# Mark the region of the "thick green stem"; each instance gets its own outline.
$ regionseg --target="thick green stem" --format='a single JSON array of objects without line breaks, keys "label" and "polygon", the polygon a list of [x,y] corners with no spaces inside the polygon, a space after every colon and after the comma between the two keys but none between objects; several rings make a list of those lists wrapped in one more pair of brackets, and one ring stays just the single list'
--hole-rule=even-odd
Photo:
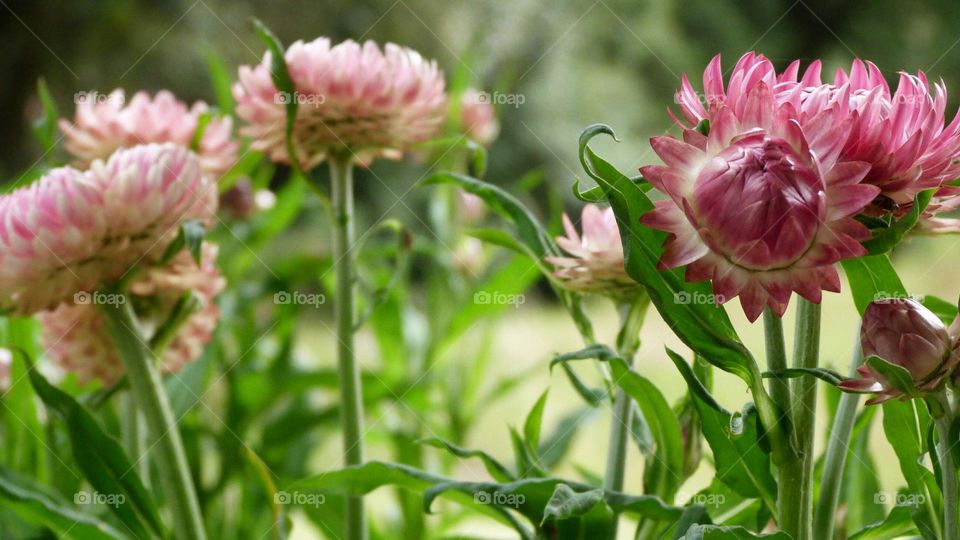
[{"label": "thick green stem", "polygon": [[[836,513],[851,435],[855,422],[860,396],[854,393],[844,393],[841,397],[829,436],[825,456],[819,496],[814,517],[814,538],[831,539],[834,535]],[[862,363],[862,351],[858,332],[850,369],[851,376],[855,376],[857,367]]]},{"label": "thick green stem", "polygon": [[[334,303],[341,405],[340,409],[343,438],[344,459],[347,466],[360,465],[363,461],[363,408],[360,370],[354,355],[354,325],[355,317],[354,296],[355,274],[352,249],[354,245],[354,211],[352,177],[352,158],[346,155],[334,155],[329,158],[334,226],[335,293]],[[345,509],[345,531],[347,540],[366,540],[367,534],[362,497],[347,497]]]},{"label": "thick green stem", "polygon": [[[763,313],[765,336],[765,345],[768,370],[775,372],[787,369],[787,362],[782,319],[773,312],[770,308],[766,308]],[[775,377],[770,380],[770,396],[779,409],[781,414],[789,412],[790,408],[790,391],[788,379]]]},{"label": "thick green stem", "polygon": [[[790,416],[797,453],[797,457],[779,465],[779,492],[778,511],[780,528],[792,536],[793,540],[812,540],[813,536],[813,446],[816,414],[817,380],[812,377],[800,377],[792,380]],[[820,306],[798,297],[793,366],[799,368],[817,368],[819,358],[820,326]]]},{"label": "thick green stem", "polygon": [[[623,490],[627,449],[632,417],[632,400],[620,387],[616,386],[612,415],[604,484],[606,490],[619,492]],[[617,341],[618,355],[631,366],[640,343],[639,334],[649,303],[649,298],[644,294],[631,303],[621,306],[621,327]],[[617,522],[615,520],[611,537],[616,537]]]},{"label": "thick green stem", "polygon": [[[106,304],[101,307],[114,344],[125,365],[128,380],[144,418],[149,436],[148,445],[157,463],[167,502],[175,521],[176,538],[188,540],[205,540],[206,536],[198,502],[179,431],[167,396],[154,360],[154,355],[142,335],[130,302],[117,305]],[[141,456],[133,456],[135,460]]]},{"label": "thick green stem", "polygon": [[956,465],[951,454],[952,447],[958,442],[950,440],[950,426],[955,417],[945,389],[933,396],[939,403],[942,413],[935,417],[935,422],[938,433],[937,449],[942,479],[944,518],[944,538],[960,538],[960,529],[958,529],[958,481]]}]

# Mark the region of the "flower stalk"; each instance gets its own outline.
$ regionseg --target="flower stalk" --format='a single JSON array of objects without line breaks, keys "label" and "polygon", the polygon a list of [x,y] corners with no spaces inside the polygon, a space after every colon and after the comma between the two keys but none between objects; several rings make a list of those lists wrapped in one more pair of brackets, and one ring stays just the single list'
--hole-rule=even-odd
[{"label": "flower stalk", "polygon": [[[206,536],[199,505],[179,431],[155,361],[154,355],[142,333],[130,301],[116,305],[102,304],[101,310],[118,353],[124,363],[128,379],[147,427],[150,447],[157,462],[167,501],[174,518],[176,537],[188,540],[205,540]],[[126,294],[120,290],[112,290],[110,294]]]},{"label": "flower stalk", "polygon": [[[344,461],[347,466],[363,464],[363,409],[360,371],[354,353],[354,328],[355,316],[354,295],[355,273],[352,250],[354,242],[353,160],[349,154],[340,153],[329,156],[334,229],[335,290],[334,303],[341,405],[340,409],[343,434]],[[346,536],[347,540],[365,540],[367,536],[363,502],[360,496],[347,497],[345,513]]]},{"label": "flower stalk", "polygon": [[942,477],[941,481],[943,493],[944,523],[943,530],[944,538],[960,538],[960,528],[958,528],[958,485],[957,468],[951,453],[952,446],[957,443],[950,440],[950,428],[955,416],[945,389],[936,392],[929,397],[934,403],[934,421],[938,436],[936,448]]},{"label": "flower stalk", "polygon": [[[613,381],[616,388],[613,406],[604,485],[604,490],[619,492],[623,490],[627,449],[632,420],[633,403],[631,398]],[[642,292],[633,302],[621,304],[621,327],[617,340],[617,354],[632,367],[635,355],[640,345],[639,332],[649,306],[649,297]],[[617,521],[613,523],[614,531],[610,537],[615,537]]]}]

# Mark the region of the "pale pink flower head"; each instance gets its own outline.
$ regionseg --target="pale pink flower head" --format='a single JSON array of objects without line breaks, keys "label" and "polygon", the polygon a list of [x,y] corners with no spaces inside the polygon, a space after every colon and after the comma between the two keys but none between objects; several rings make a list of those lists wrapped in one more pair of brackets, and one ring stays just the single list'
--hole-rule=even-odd
[{"label": "pale pink flower head", "polygon": [[495,140],[499,132],[499,124],[497,120],[495,111],[488,94],[469,87],[461,96],[460,120],[461,128],[468,138],[481,145],[488,145]]},{"label": "pale pink flower head", "polygon": [[567,215],[563,214],[563,222],[566,234],[556,239],[558,246],[566,252],[569,256],[547,257],[546,261],[555,267],[554,276],[568,289],[580,292],[605,294],[617,299],[630,297],[640,291],[641,286],[628,275],[625,268],[624,254],[616,218],[611,208],[601,208],[592,204],[588,204],[583,207],[581,218],[582,234],[578,233],[576,228]]},{"label": "pale pink flower head", "polygon": [[682,141],[669,136],[652,137],[650,144],[666,165],[641,167],[642,174],[658,190],[670,196],[641,218],[644,224],[669,233],[660,268],[686,267],[686,281],[712,280],[716,301],[722,303],[738,296],[747,318],[754,321],[766,306],[782,316],[794,291],[818,304],[823,290],[839,291],[840,281],[834,262],[867,253],[860,243],[870,232],[853,218],[880,193],[878,187],[860,184],[870,165],[859,162],[837,162],[838,153],[850,127],[839,108],[821,110],[822,120],[816,127],[802,128],[794,105],[777,102],[774,93],[780,79],[767,59],[748,55],[737,64],[725,93],[718,60],[712,61],[705,78],[707,108],[690,98],[692,89],[685,77],[678,98],[683,112],[693,124],[701,113],[710,121],[709,135],[685,127]]},{"label": "pale pink flower head", "polygon": [[[204,346],[211,338],[219,317],[219,311],[213,299],[225,286],[225,281],[215,266],[217,247],[206,242],[202,248],[202,259],[199,267],[188,252],[183,251],[165,266],[152,268],[131,283],[128,297],[137,309],[139,318],[148,332],[154,332],[185,292],[194,291],[202,302],[201,308],[186,319],[160,357],[160,365],[165,372],[176,373],[188,363],[200,357]],[[64,303],[52,310],[41,312],[38,317],[42,325],[41,343],[47,356],[68,372],[75,373],[82,384],[98,379],[106,386],[117,381],[124,374],[124,365],[113,344],[102,310],[112,308],[95,305],[98,295],[87,295],[85,303]]]},{"label": "pale pink flower head", "polygon": [[[960,357],[955,349],[955,340],[941,320],[919,302],[908,298],[893,298],[872,302],[864,313],[861,331],[861,343],[864,358],[877,356],[891,363],[905,368],[910,374],[917,389],[921,392],[930,392],[936,390],[958,365]],[[891,386],[883,376],[865,363],[858,368],[860,379],[849,379],[842,382],[840,388],[849,392],[872,393],[876,395],[867,404],[881,403],[902,395],[901,391]]]},{"label": "pale pink flower head", "polygon": [[[58,125],[66,138],[66,150],[76,157],[76,164],[83,169],[96,159],[106,159],[117,149],[152,143],[173,143],[189,149],[200,125],[201,115],[210,110],[204,102],[198,102],[189,108],[168,91],[160,91],[153,97],[143,91],[137,92],[127,104],[122,90],[118,89],[108,95],[94,94],[78,94],[74,123],[61,119]],[[238,144],[232,139],[232,119],[228,116],[212,117],[204,128],[197,144],[199,162],[204,172],[220,177],[236,162]]]},{"label": "pale pink flower head", "polygon": [[253,139],[252,148],[268,153],[273,161],[290,162],[285,139],[286,104],[292,100],[299,104],[292,139],[297,157],[303,169],[311,169],[323,161],[330,152],[351,152],[359,162],[367,162],[378,156],[397,158],[414,144],[430,139],[436,134],[444,121],[446,104],[443,75],[434,61],[429,61],[413,50],[390,43],[381,49],[373,40],[360,44],[350,40],[334,45],[325,36],[308,43],[296,41],[286,51],[284,57],[294,89],[294,95],[285,95],[275,87],[271,74],[271,56],[269,51],[258,66],[242,66],[233,90],[237,103],[236,114],[247,123],[239,132]]},{"label": "pale pink flower head", "polygon": [[180,223],[189,218],[205,219],[211,217],[215,207],[208,197],[217,193],[207,175],[201,174],[196,156],[181,146],[167,144],[141,146],[117,151],[107,161],[95,160],[86,173],[67,167],[54,169],[32,184],[0,197],[0,306],[25,315],[51,308],[81,292],[91,292],[106,282],[120,278],[135,266],[155,262],[175,235]]}]

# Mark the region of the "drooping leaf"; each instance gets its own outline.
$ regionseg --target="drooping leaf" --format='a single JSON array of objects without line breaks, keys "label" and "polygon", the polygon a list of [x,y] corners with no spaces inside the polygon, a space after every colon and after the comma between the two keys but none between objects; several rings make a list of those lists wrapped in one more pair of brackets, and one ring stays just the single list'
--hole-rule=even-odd
[{"label": "drooping leaf", "polygon": [[550,538],[577,540],[591,538],[607,538],[612,534],[614,513],[604,500],[604,490],[596,489],[577,493],[566,484],[558,484],[544,509],[541,527],[549,527],[548,534]]},{"label": "drooping leaf", "polygon": [[500,482],[508,482],[516,480],[515,476],[506,466],[502,464],[495,458],[484,451],[467,449],[458,446],[437,437],[432,437],[420,440],[419,443],[437,448],[444,449],[456,456],[462,458],[478,458],[482,461],[487,472],[494,479]]},{"label": "drooping leaf", "polygon": [[850,286],[853,299],[858,311],[862,315],[870,303],[880,298],[905,297],[907,292],[891,263],[887,255],[882,254],[843,260],[841,263]]},{"label": "drooping leaf", "polygon": [[94,417],[71,396],[49,384],[35,368],[29,371],[30,382],[39,396],[47,406],[61,416],[66,425],[71,443],[72,455],[87,479],[97,492],[123,498],[123,504],[107,505],[129,529],[139,536],[163,536],[163,529],[155,503],[138,475],[135,467],[118,441],[107,434]]},{"label": "drooping leaf", "polygon": [[770,371],[762,373],[764,378],[779,378],[788,379],[806,376],[813,376],[831,385],[836,386],[845,379],[842,375],[835,371],[825,368],[789,368],[777,371]]},{"label": "drooping leaf", "polygon": [[769,455],[762,451],[759,438],[761,431],[755,409],[749,409],[740,419],[739,433],[734,433],[730,422],[735,416],[720,406],[696,377],[688,363],[679,354],[667,349],[668,355],[685,380],[702,422],[701,428],[714,456],[717,477],[743,498],[760,498],[772,512],[776,510],[777,484],[770,471]]},{"label": "drooping leaf", "polygon": [[84,513],[62,500],[54,493],[30,479],[4,468],[0,468],[0,498],[3,502],[4,508],[12,511],[28,523],[51,530],[60,538],[71,540],[115,540],[128,537],[92,515]]},{"label": "drooping leaf", "polygon": [[911,518],[911,510],[909,506],[895,506],[887,517],[881,522],[875,523],[866,527],[849,537],[849,540],[892,540],[916,533],[916,527]]},{"label": "drooping leaf", "polygon": [[909,212],[900,218],[893,221],[888,227],[871,229],[871,238],[862,243],[871,255],[875,255],[887,253],[899,244],[903,238],[917,223],[933,196],[935,189],[931,189],[920,192],[916,195],[914,203]]},{"label": "drooping leaf", "polygon": [[904,393],[905,395],[913,397],[919,397],[920,395],[908,370],[902,366],[891,363],[877,356],[871,356],[864,362],[883,377],[889,385]]}]

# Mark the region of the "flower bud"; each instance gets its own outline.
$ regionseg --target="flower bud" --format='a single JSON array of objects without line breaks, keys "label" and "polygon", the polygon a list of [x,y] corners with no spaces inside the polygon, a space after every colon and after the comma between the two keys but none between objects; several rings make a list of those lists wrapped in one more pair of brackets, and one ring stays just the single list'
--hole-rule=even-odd
[{"label": "flower bud", "polygon": [[[954,370],[960,357],[954,350],[954,340],[941,320],[923,305],[913,299],[896,298],[876,301],[870,304],[864,314],[861,332],[861,342],[864,358],[876,356],[890,363],[904,368],[910,373],[915,387],[921,392],[930,392],[938,388],[947,376]],[[865,363],[857,369],[861,379],[849,379],[840,384],[841,389],[853,392],[873,393],[877,396],[866,403],[871,404],[880,403],[902,395],[882,375]]]}]

